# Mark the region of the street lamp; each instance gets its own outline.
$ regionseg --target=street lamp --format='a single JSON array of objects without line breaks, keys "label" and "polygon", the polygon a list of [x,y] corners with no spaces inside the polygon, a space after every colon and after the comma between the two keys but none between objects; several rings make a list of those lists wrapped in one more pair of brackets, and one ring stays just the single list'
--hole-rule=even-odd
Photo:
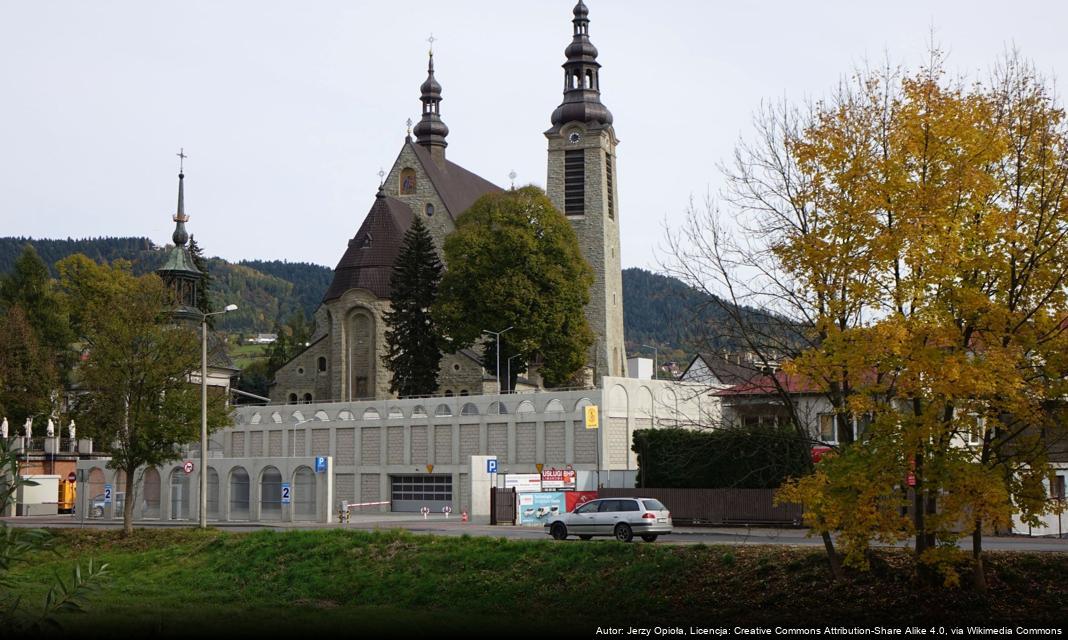
[{"label": "street lamp", "polygon": [[207,409],[207,321],[209,316],[220,315],[237,310],[237,305],[229,304],[221,311],[206,313],[202,314],[202,337],[201,388],[201,421],[200,490],[199,528],[207,528],[207,484],[206,463],[208,452]]},{"label": "street lamp", "polygon": [[654,350],[654,363],[653,380],[658,379],[658,372],[657,368],[658,360],[658,351],[657,347],[643,344],[644,345],[640,345],[645,348],[649,348]]},{"label": "street lamp", "polygon": [[[514,328],[514,326],[508,326],[510,327],[497,332],[487,330],[483,330],[483,333],[494,335],[496,339],[496,377],[498,384],[498,395],[501,396],[501,384],[499,372],[499,361],[500,351],[499,347],[500,341],[500,335]],[[501,399],[499,396],[497,403],[499,416],[502,412],[502,406]]]}]

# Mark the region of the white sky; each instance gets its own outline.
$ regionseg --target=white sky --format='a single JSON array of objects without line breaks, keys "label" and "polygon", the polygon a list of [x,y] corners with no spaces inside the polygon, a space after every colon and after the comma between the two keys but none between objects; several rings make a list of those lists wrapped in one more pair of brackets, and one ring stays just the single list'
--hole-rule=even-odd
[{"label": "white sky", "polygon": [[[419,119],[419,86],[425,78],[427,35],[434,33],[437,77],[443,86],[442,116],[450,128],[448,158],[504,187],[513,168],[520,182],[544,185],[548,116],[561,100],[563,51],[571,38],[571,0],[219,2],[2,1],[0,10],[0,234],[40,237],[145,236],[164,244],[172,232],[178,147],[186,148],[186,198],[189,227],[209,254],[232,259],[286,259],[334,266],[373,202],[379,167],[390,167],[403,140],[405,119]],[[739,136],[749,135],[752,114],[764,99],[819,97],[862,61],[889,58],[914,66],[923,59],[932,26],[953,70],[982,75],[1006,47],[1016,46],[1043,71],[1055,76],[1068,63],[1068,5],[1054,2],[797,2],[589,0],[592,40],[600,51],[602,98],[616,118],[623,265],[654,268],[665,222],[678,225],[689,197],[720,188],[718,163],[728,158]]]}]

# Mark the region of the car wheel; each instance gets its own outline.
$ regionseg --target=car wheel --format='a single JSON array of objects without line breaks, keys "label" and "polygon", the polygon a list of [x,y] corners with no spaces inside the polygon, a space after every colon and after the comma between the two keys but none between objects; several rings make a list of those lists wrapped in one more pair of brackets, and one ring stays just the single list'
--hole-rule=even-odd
[{"label": "car wheel", "polygon": [[658,538],[658,534],[647,534],[640,536],[644,541],[650,543],[655,542]]},{"label": "car wheel", "polygon": [[593,536],[591,535],[579,535],[579,539],[586,541],[591,540]]},{"label": "car wheel", "polygon": [[103,517],[104,509],[98,506],[93,508],[92,513],[92,517],[99,518]]},{"label": "car wheel", "polygon": [[615,539],[621,542],[630,542],[634,536],[631,527],[625,523],[618,523],[614,530]]},{"label": "car wheel", "polygon": [[557,540],[565,540],[568,534],[565,526],[561,523],[557,522],[552,525],[550,532],[553,538]]}]

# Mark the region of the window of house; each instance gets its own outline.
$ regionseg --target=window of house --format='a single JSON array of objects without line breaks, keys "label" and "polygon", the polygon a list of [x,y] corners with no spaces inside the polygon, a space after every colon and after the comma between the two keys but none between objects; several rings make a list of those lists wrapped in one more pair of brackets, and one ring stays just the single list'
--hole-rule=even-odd
[{"label": "window of house", "polygon": [[968,443],[974,445],[982,444],[985,431],[985,419],[982,417],[977,417],[974,424],[970,425],[968,436]]},{"label": "window of house", "polygon": [[434,212],[434,205],[428,202],[425,206],[425,212],[428,217],[433,216]]},{"label": "window of house", "polygon": [[853,421],[853,436],[855,441],[861,440],[867,433],[873,420],[873,416],[869,413],[866,413],[860,416],[854,416]]},{"label": "window of house", "polygon": [[1065,493],[1066,489],[1065,480],[1065,475],[1061,475],[1057,474],[1050,477],[1050,493],[1049,495],[1051,499],[1064,500],[1066,496]]},{"label": "window of house", "polygon": [[399,191],[401,195],[411,195],[416,193],[416,174],[414,169],[410,168],[403,168],[400,174],[399,181],[400,179]]},{"label": "window of house", "polygon": [[835,414],[820,414],[819,416],[820,440],[824,442],[833,443],[837,441],[836,436]]}]

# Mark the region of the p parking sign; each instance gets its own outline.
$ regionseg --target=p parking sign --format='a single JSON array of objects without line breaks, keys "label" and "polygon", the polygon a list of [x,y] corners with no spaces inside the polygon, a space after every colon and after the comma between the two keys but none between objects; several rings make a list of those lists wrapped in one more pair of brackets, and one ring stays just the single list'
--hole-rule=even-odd
[{"label": "p parking sign", "polygon": [[327,460],[325,456],[317,456],[315,462],[315,473],[322,473],[326,471],[327,465]]},{"label": "p parking sign", "polygon": [[498,472],[498,464],[496,459],[488,459],[487,462],[487,473],[493,474]]}]

